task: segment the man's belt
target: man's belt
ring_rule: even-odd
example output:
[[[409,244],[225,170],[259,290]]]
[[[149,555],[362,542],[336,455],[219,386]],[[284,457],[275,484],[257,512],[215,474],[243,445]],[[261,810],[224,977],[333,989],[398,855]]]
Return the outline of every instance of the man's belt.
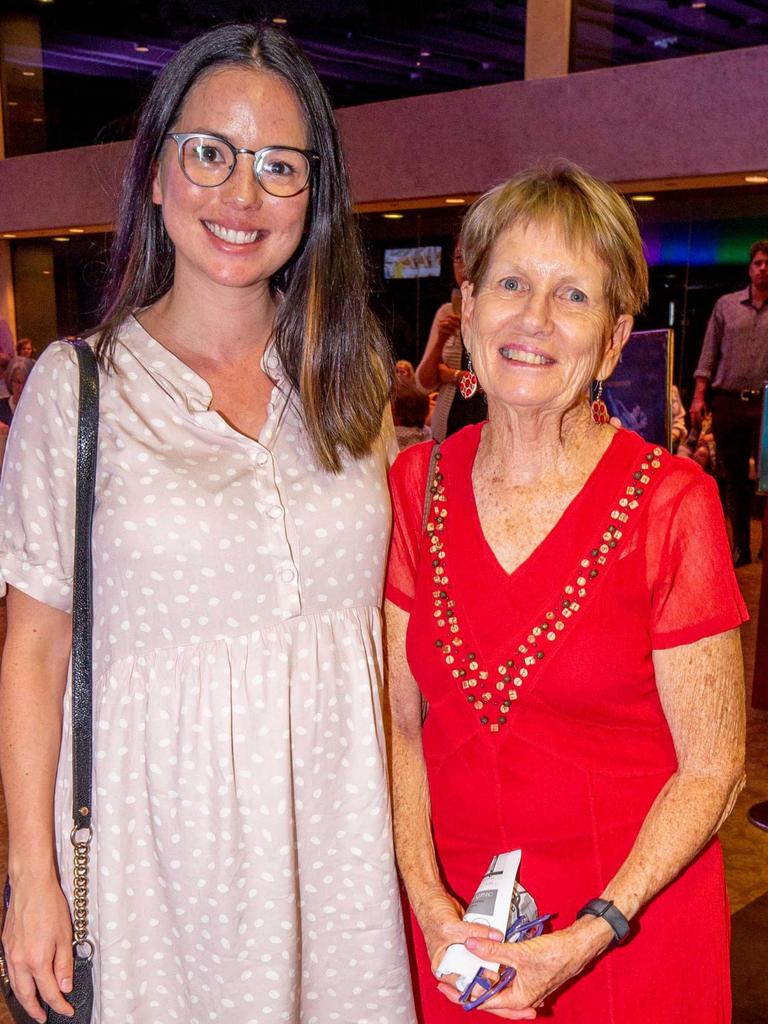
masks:
[[[763,392],[763,388],[752,388],[734,389],[712,388],[713,394],[720,394],[739,398],[742,402],[754,402],[758,401],[762,398]]]

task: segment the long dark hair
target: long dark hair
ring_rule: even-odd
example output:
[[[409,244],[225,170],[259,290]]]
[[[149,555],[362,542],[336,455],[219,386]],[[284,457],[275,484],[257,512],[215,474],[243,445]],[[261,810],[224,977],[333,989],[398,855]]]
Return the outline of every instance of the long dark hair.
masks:
[[[174,249],[164,227],[161,208],[151,200],[153,170],[167,131],[171,128],[191,87],[205,71],[216,66],[245,66],[279,75],[294,91],[306,116],[310,146],[321,158],[312,180],[307,234],[302,246],[272,282],[285,294],[277,313],[273,338],[285,375],[300,394],[307,429],[321,466],[339,472],[344,454],[357,458],[368,453],[378,435],[392,380],[392,359],[388,345],[367,304],[367,285],[362,247],[350,200],[349,185],[335,118],[324,88],[306,57],[287,34],[270,26],[236,24],[219,27],[186,44],[163,69],[142,109],[132,153],[123,182],[118,215],[96,351],[103,365],[111,366],[120,325],[133,310],[155,303],[173,285]]]

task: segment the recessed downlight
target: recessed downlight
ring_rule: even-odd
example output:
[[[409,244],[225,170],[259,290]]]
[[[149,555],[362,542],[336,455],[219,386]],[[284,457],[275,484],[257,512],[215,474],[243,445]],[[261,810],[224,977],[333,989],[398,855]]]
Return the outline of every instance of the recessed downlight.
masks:
[[[388,212],[381,215],[385,219],[396,220],[403,219],[404,215],[398,212]]]
[[[655,201],[656,196],[648,194],[636,194],[631,196],[632,201],[637,202],[650,202]]]
[[[768,183],[768,176],[757,174],[745,176],[744,180],[748,183],[761,184]]]
[[[450,205],[463,205],[467,202],[464,198],[458,197],[449,197],[444,200],[445,204]]]

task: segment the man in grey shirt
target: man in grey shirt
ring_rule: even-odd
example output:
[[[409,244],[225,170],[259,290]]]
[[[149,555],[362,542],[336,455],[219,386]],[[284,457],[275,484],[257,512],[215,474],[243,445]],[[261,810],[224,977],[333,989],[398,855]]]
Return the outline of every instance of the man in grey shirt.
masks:
[[[749,269],[750,284],[746,289],[722,296],[716,303],[709,321],[699,362],[695,374],[696,385],[690,412],[694,427],[700,428],[702,418],[710,408],[717,455],[726,476],[728,508],[733,534],[733,559],[736,566],[750,563],[750,508],[752,491],[749,479],[749,457],[757,460],[763,383],[768,379],[768,240],[760,240],[751,245]]]

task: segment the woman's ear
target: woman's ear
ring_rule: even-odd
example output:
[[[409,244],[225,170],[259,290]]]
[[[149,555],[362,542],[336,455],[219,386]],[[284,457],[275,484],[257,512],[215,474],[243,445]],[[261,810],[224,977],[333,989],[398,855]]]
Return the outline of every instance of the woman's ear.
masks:
[[[614,325],[607,348],[603,356],[598,373],[598,379],[606,379],[610,377],[619,361],[623,349],[631,337],[634,320],[630,314],[622,314]]]
[[[470,349],[467,344],[467,338],[470,333],[470,323],[474,308],[475,300],[473,285],[468,280],[464,280],[460,286],[461,290],[462,303],[461,308],[461,329],[465,347],[469,352]]]

